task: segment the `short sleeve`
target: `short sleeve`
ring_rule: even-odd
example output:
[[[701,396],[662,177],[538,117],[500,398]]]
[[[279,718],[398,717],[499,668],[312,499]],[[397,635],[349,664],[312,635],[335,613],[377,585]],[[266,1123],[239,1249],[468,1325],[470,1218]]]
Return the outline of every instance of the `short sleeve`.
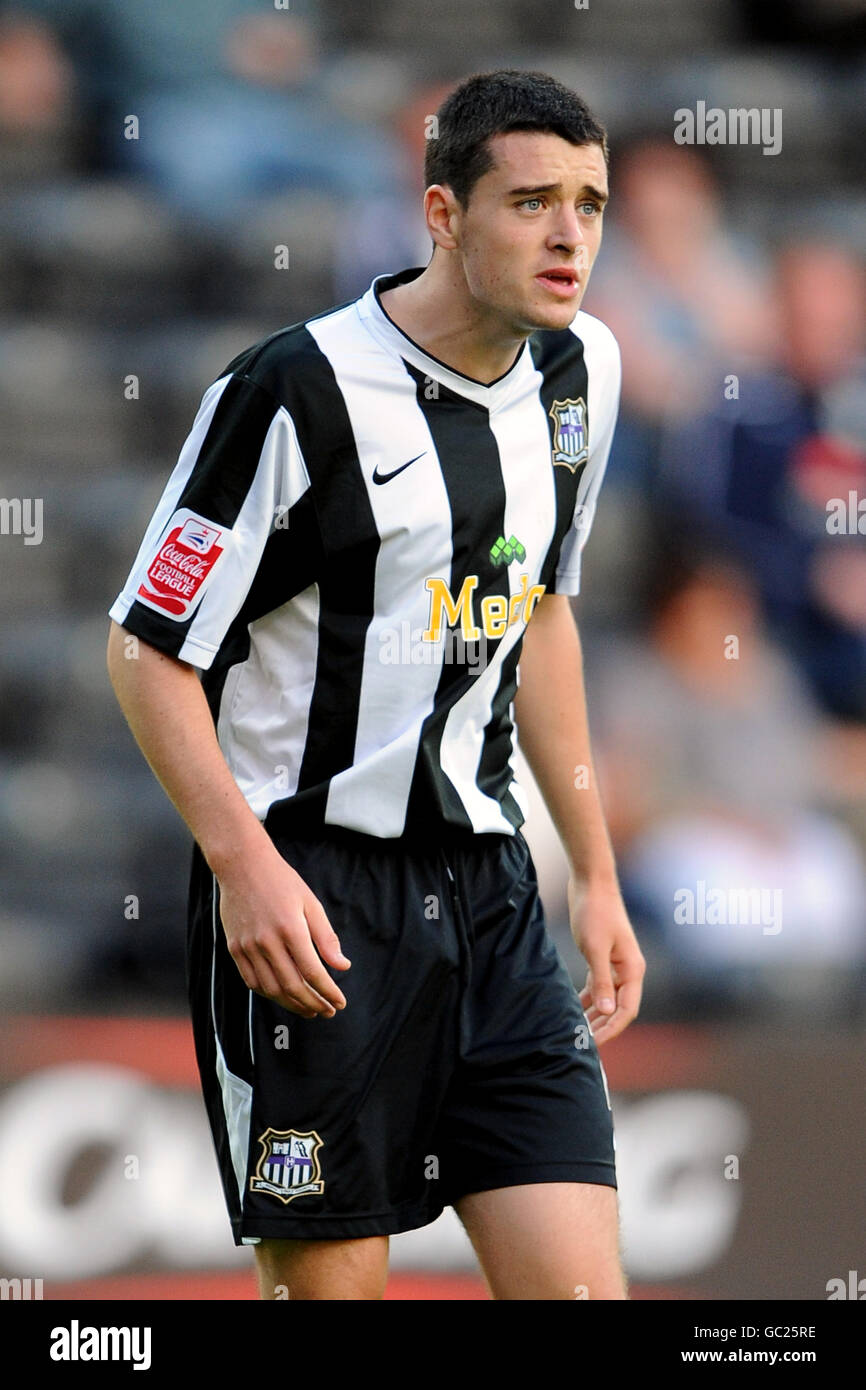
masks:
[[[176,465],[157,504],[124,587],[109,611],[116,622],[156,647],[204,670],[209,668],[256,575],[269,536],[287,517],[311,484],[290,415],[265,388],[243,376],[227,374],[207,389]]]
[[[556,594],[578,595],[580,587],[582,553],[594,521],[598,496],[606,469],[617,419],[621,386],[621,363],[619,347],[611,330],[599,320],[580,312],[569,327],[583,340],[588,379],[588,399],[587,404],[589,456],[579,483],[572,523],[562,542],[555,577]]]

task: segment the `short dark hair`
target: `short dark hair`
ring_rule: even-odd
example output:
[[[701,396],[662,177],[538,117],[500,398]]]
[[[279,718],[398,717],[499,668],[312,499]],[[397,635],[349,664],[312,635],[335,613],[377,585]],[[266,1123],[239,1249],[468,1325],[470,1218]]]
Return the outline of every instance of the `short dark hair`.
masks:
[[[494,135],[511,131],[537,131],[557,134],[574,145],[600,144],[607,164],[608,149],[605,129],[578,95],[544,72],[506,69],[470,76],[445,98],[436,114],[436,137],[428,140],[425,157],[425,186],[448,184],[464,210],[468,206],[470,194],[477,181],[496,164],[487,142]]]

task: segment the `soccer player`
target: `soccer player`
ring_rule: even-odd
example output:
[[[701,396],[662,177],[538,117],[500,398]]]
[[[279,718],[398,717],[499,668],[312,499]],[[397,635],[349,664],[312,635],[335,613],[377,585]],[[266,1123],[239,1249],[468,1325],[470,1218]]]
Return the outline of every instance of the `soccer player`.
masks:
[[[262,1298],[379,1299],[386,1285],[389,1235],[427,1224],[452,1204],[466,1228],[495,1299],[626,1298],[619,1252],[614,1134],[598,1045],[622,1032],[638,1011],[645,964],[624,910],[592,768],[578,633],[570,605],[615,425],[621,371],[611,331],[579,307],[600,242],[607,185],[606,132],[576,95],[545,74],[507,70],[468,78],[441,105],[426,153],[424,211],[434,250],[428,265],[377,276],[364,296],[277,332],[237,356],[208,390],[112,614],[108,669],[137,742],[195,838],[188,919],[188,979],[198,1063],[235,1242],[254,1245]],[[517,733],[569,857],[572,930],[589,966],[578,994],[547,931],[523,825],[526,801],[510,766]]]

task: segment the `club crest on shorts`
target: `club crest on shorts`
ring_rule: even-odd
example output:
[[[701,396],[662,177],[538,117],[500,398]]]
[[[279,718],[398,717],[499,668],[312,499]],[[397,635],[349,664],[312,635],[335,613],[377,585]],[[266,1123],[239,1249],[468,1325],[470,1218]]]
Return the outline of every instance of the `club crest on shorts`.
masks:
[[[576,399],[568,398],[563,401],[555,400],[548,413],[554,423],[552,454],[552,464],[567,466],[574,472],[578,466],[587,461],[588,455],[587,407],[583,397]]]
[[[316,1132],[280,1131],[269,1128],[257,1139],[263,1150],[249,1188],[253,1192],[268,1192],[286,1203],[301,1195],[322,1194],[324,1187],[318,1153],[324,1142]]]

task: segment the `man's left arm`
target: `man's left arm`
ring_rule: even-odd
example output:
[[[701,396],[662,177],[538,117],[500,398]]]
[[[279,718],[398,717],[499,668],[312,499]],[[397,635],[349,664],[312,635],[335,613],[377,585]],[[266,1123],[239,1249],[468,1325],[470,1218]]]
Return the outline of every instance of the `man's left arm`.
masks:
[[[638,1013],[646,965],[625,910],[617,878],[614,856],[600,801],[590,747],[580,639],[567,594],[545,594],[535,609],[524,634],[514,711],[520,745],[540,789],[564,847],[571,871],[568,888],[571,931],[590,968],[580,999],[597,1045],[621,1033]]]

